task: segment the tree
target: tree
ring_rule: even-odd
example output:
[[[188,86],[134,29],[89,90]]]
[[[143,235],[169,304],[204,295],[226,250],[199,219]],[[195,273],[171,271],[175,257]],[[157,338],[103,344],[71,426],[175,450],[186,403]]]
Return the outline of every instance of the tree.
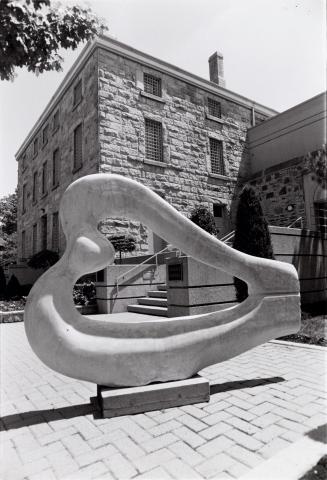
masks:
[[[268,224],[264,216],[260,202],[253,188],[246,185],[240,195],[236,216],[236,222],[233,248],[245,253],[259,257],[274,259]],[[248,294],[247,284],[238,278],[234,278],[234,282],[237,300],[240,302],[247,298]]]
[[[0,252],[0,263],[12,263],[16,262],[17,258],[17,190],[15,193],[11,194],[0,199],[0,234],[1,238],[4,242],[4,248]]]
[[[3,268],[0,264],[0,299],[4,297],[6,289],[6,279]]]
[[[191,221],[200,227],[207,232],[214,235],[217,233],[214,217],[212,213],[205,207],[203,207],[199,206],[192,211],[190,218]]]
[[[17,299],[21,297],[21,287],[19,282],[16,276],[12,275],[7,285],[5,293],[5,297],[8,299]]]
[[[116,252],[119,252],[120,260],[121,264],[122,252],[131,252],[135,250],[136,246],[136,242],[134,238],[129,236],[121,235],[122,236],[118,236],[108,237],[108,239],[112,244]]]
[[[47,71],[60,71],[63,59],[58,52],[59,48],[68,49],[76,49],[79,43],[90,39],[107,29],[103,22],[88,8],[83,8],[79,6],[57,5],[51,6],[50,0],[0,0],[0,79],[5,80],[13,80],[16,67],[22,67],[26,66],[28,70],[38,74]]]

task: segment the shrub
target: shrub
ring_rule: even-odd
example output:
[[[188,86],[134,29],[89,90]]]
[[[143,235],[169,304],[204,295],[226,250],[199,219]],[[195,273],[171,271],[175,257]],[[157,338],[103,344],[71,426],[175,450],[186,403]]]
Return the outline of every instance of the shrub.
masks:
[[[86,282],[84,283],[75,285],[73,291],[73,295],[74,303],[77,305],[92,305],[96,303],[96,291],[95,284],[92,282]]]
[[[46,249],[39,252],[32,256],[30,260],[27,262],[28,266],[29,266],[34,269],[42,269],[40,268],[46,269],[55,264],[59,259],[59,253],[48,250],[46,250]]]
[[[214,217],[212,213],[205,207],[203,207],[199,206],[192,211],[190,218],[191,221],[200,227],[207,232],[214,235],[217,233]]]
[[[8,283],[5,291],[5,295],[6,299],[20,299],[21,297],[21,287],[19,282],[16,276],[12,275]]]
[[[236,218],[236,222],[233,248],[245,253],[259,257],[274,259],[268,224],[264,216],[260,202],[253,188],[246,185],[241,192],[237,209]],[[237,300],[240,302],[247,298],[248,294],[247,284],[238,278],[234,278],[234,282]]]
[[[6,280],[2,265],[1,267],[0,265],[0,298],[3,298],[5,294],[6,288]]]

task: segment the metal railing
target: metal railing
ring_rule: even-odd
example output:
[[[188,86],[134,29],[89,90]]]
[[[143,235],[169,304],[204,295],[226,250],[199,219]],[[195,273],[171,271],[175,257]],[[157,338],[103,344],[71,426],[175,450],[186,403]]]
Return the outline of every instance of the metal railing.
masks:
[[[225,243],[229,242],[234,236],[235,234],[235,230],[234,230],[230,232],[221,238],[219,240]]]
[[[133,267],[123,274],[122,274],[116,278],[116,291],[118,295],[119,290],[119,286],[126,277],[129,277],[131,273],[132,272],[136,270],[143,265],[145,265],[150,261],[154,259],[155,259],[155,267],[157,270],[158,266],[158,256],[162,254],[166,251],[172,251],[173,246],[169,245],[168,244],[165,248],[158,252],[157,252],[153,255],[142,262],[138,264],[133,266]],[[179,254],[175,256],[180,256],[182,251],[178,250],[175,252]]]

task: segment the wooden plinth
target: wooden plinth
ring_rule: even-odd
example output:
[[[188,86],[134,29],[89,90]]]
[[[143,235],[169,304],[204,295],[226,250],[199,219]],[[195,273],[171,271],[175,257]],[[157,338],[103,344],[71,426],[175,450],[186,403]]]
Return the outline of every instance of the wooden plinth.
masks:
[[[146,386],[134,387],[115,388],[97,385],[97,397],[103,418],[108,418],[131,414],[142,413],[149,411],[158,410],[179,406],[204,402],[208,402],[210,397],[210,386],[208,380],[198,375],[188,379],[162,383],[154,383]]]

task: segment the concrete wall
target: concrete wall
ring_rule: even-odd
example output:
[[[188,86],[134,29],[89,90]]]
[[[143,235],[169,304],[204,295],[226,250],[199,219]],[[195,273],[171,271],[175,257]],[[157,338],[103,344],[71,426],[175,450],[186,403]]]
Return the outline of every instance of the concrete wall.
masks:
[[[146,297],[147,290],[156,289],[158,285],[165,285],[165,265],[158,266],[149,264],[143,265],[136,265],[129,264],[125,265],[112,265],[103,270],[104,277],[102,281],[97,281],[96,286],[97,303],[98,307],[98,313],[113,313],[126,312],[128,305],[136,303],[138,298]],[[120,280],[118,289],[117,291],[116,282],[117,278],[125,274],[125,278]],[[127,273],[134,267],[136,268],[131,273]]]
[[[297,157],[303,156],[310,152],[317,150],[326,142],[326,93],[322,93],[284,112],[273,117],[257,126],[249,129],[248,134],[248,140],[251,162],[250,170],[252,174]]]
[[[40,220],[42,215],[47,214],[48,228],[47,248],[52,250],[52,214],[58,212],[61,196],[71,182],[82,176],[98,171],[97,107],[98,100],[97,79],[97,56],[95,52],[78,73],[72,82],[54,105],[51,111],[18,159],[18,258],[23,259],[22,238],[22,231],[25,230],[25,258],[29,258],[32,254],[32,232],[33,224],[38,223],[38,234],[37,251],[41,250]],[[83,126],[83,167],[77,171],[73,171],[73,134],[75,127],[82,122]],[[54,188],[52,184],[52,168],[53,152],[59,147],[60,165],[58,186]],[[83,96],[82,101],[74,107],[73,100],[74,87],[79,79],[82,79],[82,86]],[[42,173],[42,165],[47,160],[47,192],[44,196],[41,191]],[[32,199],[33,177],[34,172],[37,172],[37,200],[33,203]],[[65,241],[61,227],[60,230],[59,252],[64,253]],[[53,119],[54,113],[59,110],[59,129],[53,130]],[[27,194],[26,203],[26,213],[22,212],[23,198],[23,187],[26,183]],[[48,124],[48,141],[43,146],[42,137],[42,130]],[[38,138],[39,149],[37,155],[33,155],[33,141]],[[24,169],[23,160],[24,154],[26,156]]]

